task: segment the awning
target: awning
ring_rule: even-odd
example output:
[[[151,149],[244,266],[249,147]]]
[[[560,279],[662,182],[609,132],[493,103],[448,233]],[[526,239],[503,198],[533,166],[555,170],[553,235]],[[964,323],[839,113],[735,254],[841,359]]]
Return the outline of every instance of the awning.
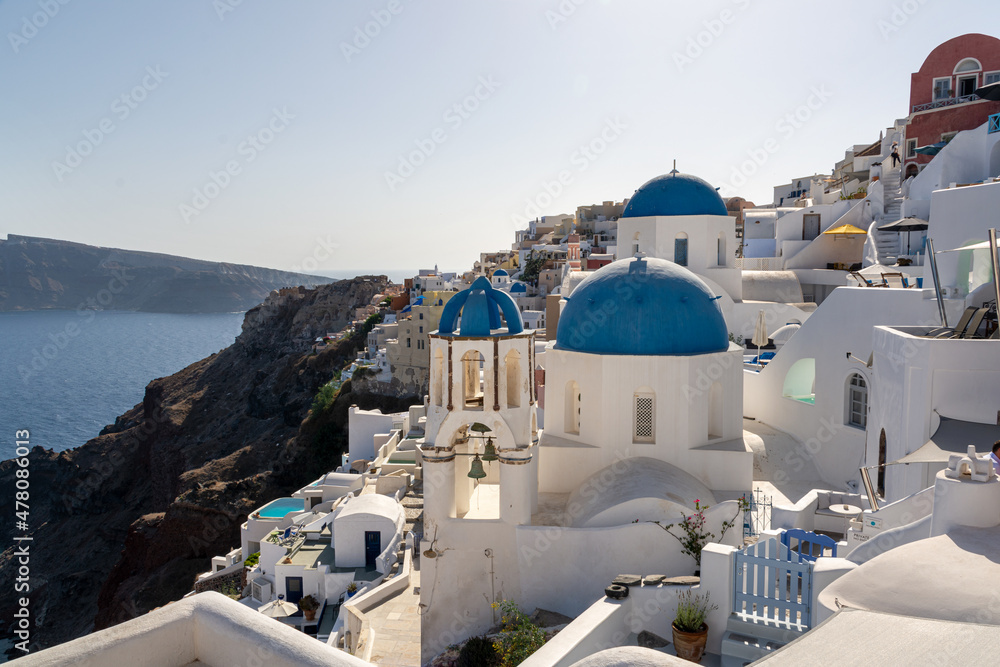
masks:
[[[981,454],[990,452],[993,443],[1000,439],[1000,426],[992,424],[984,424],[942,417],[939,427],[928,442],[913,452],[893,463],[947,463],[951,454],[965,454],[969,445],[975,445],[977,452]]]

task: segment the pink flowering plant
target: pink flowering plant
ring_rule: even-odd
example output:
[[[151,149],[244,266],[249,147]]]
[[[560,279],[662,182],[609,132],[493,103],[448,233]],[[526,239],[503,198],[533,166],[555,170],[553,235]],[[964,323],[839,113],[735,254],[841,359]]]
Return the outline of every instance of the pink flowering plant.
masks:
[[[682,521],[665,525],[658,521],[653,522],[680,542],[683,553],[692,557],[700,569],[702,548],[710,541],[715,538],[715,534],[706,529],[706,521],[704,513],[709,507],[700,505],[700,499],[695,499],[695,513],[683,517]],[[718,539],[722,539],[730,528],[735,525],[739,515],[749,509],[749,503],[744,496],[738,500],[737,512],[731,520],[723,521],[721,531]],[[676,527],[681,532],[674,532]]]

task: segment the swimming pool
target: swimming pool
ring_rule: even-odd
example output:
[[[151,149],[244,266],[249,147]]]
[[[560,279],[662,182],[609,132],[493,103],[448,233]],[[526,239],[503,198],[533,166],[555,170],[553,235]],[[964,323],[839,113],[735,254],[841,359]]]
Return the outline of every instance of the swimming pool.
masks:
[[[387,463],[406,464],[415,464],[415,452],[409,451],[402,451],[404,452],[397,451],[388,457]]]
[[[304,511],[304,499],[298,498],[279,498],[269,503],[260,509],[258,513],[261,518],[282,518],[291,512],[299,512]]]

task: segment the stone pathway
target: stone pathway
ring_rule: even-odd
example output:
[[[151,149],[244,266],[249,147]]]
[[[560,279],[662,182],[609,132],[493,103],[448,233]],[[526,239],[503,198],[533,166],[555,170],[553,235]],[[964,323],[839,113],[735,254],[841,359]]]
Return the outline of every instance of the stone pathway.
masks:
[[[418,608],[419,598],[420,574],[419,569],[414,567],[408,588],[369,612],[367,616],[375,635],[375,642],[373,648],[371,662],[382,667],[420,667],[421,646],[420,617]]]

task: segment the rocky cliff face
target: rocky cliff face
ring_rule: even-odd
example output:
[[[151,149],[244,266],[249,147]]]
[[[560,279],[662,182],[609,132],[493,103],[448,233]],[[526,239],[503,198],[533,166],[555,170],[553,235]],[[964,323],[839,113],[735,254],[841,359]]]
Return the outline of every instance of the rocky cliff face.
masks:
[[[308,354],[315,335],[345,327],[354,309],[367,303],[388,284],[385,277],[368,277],[321,286],[315,289],[293,288],[276,293],[246,315],[242,333],[230,347],[147,386],[143,400],[82,447],[59,453],[35,447],[30,454],[31,506],[31,604],[34,626],[33,639],[48,647],[133,617],[176,599],[192,588],[195,574],[209,570],[209,557],[225,553],[239,544],[239,527],[250,511],[315,479],[337,460],[346,440],[344,417],[349,404],[401,410],[407,403],[378,397],[351,395],[347,384],[329,417],[304,421],[317,389],[349,360],[363,341],[345,340],[317,355]],[[13,586],[18,566],[11,547],[0,555],[0,616],[8,624],[14,611]],[[0,462],[0,487],[14,490],[14,462]],[[0,513],[13,518],[13,492],[0,496]],[[12,544],[13,519],[0,526],[5,545]]]
[[[260,303],[272,290],[297,285],[312,287],[332,281],[327,278],[244,265],[211,262],[155,253],[123,250],[10,234],[6,241],[0,240],[0,311],[52,309],[105,309],[179,313],[236,312],[245,311]]]

